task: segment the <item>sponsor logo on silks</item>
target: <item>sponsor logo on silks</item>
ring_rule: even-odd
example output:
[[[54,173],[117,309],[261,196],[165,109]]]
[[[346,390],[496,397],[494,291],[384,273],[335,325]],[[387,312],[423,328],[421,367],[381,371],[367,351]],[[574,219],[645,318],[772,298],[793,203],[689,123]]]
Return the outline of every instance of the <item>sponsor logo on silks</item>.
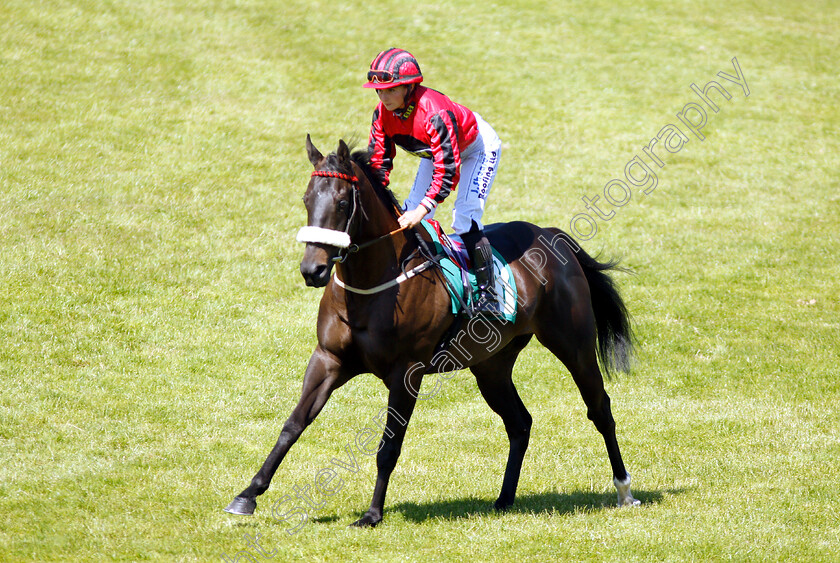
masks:
[[[492,180],[498,158],[498,152],[494,150],[489,153],[489,159],[486,153],[480,167],[481,171],[479,175],[473,180],[470,192],[477,194],[480,199],[486,199],[489,186]]]
[[[416,105],[413,101],[405,110],[401,111],[394,111],[393,113],[398,119],[405,120],[409,118],[415,109]]]

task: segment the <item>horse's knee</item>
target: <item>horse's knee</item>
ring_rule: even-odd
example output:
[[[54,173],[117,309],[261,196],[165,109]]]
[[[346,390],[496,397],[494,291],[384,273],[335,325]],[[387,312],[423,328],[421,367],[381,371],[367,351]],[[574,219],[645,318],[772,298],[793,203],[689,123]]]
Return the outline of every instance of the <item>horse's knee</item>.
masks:
[[[306,422],[299,421],[294,412],[285,423],[281,430],[281,439],[285,436],[292,436],[299,437],[303,432],[306,426]]]

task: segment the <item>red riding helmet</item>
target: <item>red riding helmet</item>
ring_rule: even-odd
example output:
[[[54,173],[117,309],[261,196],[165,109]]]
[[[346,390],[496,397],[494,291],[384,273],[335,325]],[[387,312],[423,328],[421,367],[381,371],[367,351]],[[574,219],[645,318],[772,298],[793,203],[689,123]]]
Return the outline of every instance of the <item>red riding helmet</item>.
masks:
[[[402,85],[419,83],[423,81],[423,77],[419,65],[414,57],[407,51],[396,48],[390,48],[378,54],[371,63],[367,76],[368,83],[364,84],[364,88],[387,89]]]

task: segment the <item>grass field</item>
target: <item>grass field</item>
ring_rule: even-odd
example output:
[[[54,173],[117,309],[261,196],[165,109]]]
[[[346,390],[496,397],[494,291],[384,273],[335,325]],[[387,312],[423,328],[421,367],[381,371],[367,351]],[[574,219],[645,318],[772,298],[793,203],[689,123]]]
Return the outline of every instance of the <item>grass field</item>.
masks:
[[[0,15],[0,561],[166,561],[261,560],[344,561],[837,561],[840,557],[840,370],[837,365],[840,344],[840,85],[840,5],[836,2],[651,2],[446,1],[420,5],[392,2],[216,0],[212,1],[2,0]],[[360,376],[340,390],[286,458],[253,518],[232,517],[221,510],[258,469],[299,395],[301,377],[315,342],[314,325],[320,290],[305,288],[298,272],[302,249],[293,236],[306,220],[301,198],[311,168],[303,147],[307,132],[321,150],[332,151],[341,137],[365,143],[375,96],[360,86],[371,57],[394,44],[417,55],[429,85],[480,112],[506,143],[486,222],[522,220],[569,229],[574,216],[587,212],[599,228],[583,245],[590,253],[620,258],[635,273],[616,275],[635,320],[640,346],[635,371],[608,382],[619,438],[641,508],[617,510],[605,449],[566,370],[536,344],[522,354],[514,379],[535,420],[515,506],[506,514],[493,513],[508,447],[502,424],[483,402],[469,372],[461,372],[416,410],[387,498],[385,521],[373,531],[347,528],[369,505],[376,467],[369,458],[295,535],[271,517],[270,503],[306,484],[385,406],[386,390],[373,376]],[[642,149],[690,103],[703,104],[689,86],[714,80],[726,87],[732,99],[712,93],[720,112],[707,111],[703,142],[691,134],[678,152],[662,152],[655,191],[635,188],[623,207],[606,204],[603,189],[637,155],[652,165]],[[406,196],[416,161],[399,154],[393,184],[399,196]],[[735,75],[736,57],[751,93],[717,75]],[[585,207],[582,197],[598,196],[607,221]],[[256,537],[266,556],[248,545]]]

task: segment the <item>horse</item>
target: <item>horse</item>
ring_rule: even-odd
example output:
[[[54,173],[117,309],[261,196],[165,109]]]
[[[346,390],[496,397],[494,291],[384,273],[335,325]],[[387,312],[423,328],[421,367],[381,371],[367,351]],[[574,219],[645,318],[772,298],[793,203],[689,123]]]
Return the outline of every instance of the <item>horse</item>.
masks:
[[[495,510],[505,510],[513,504],[524,457],[529,441],[532,419],[511,379],[514,363],[533,335],[565,365],[579,389],[590,419],[604,439],[620,506],[639,505],[630,490],[631,479],[620,454],[612,413],[598,360],[609,377],[612,370],[628,371],[634,343],[628,310],[607,270],[617,267],[615,262],[602,263],[591,257],[561,230],[518,221],[484,226],[487,238],[510,265],[518,293],[515,321],[477,316],[456,332],[458,317],[452,312],[449,293],[430,257],[422,252],[427,236],[398,229],[399,206],[392,192],[382,183],[381,174],[370,165],[367,150],[353,150],[341,139],[336,152],[323,156],[306,135],[306,151],[314,169],[304,196],[308,224],[297,235],[306,244],[299,270],[308,286],[324,288],[317,319],[317,343],[305,371],[301,397],[283,426],[277,442],[248,486],[224,510],[238,515],[253,515],[257,497],[265,492],[289,449],[318,415],[333,392],[358,374],[371,373],[381,379],[388,389],[387,416],[376,456],[377,475],[370,507],[352,526],[371,527],[381,523],[389,480],[398,460],[408,424],[419,397],[423,376],[469,367],[486,402],[502,419],[509,441],[509,453]]]

